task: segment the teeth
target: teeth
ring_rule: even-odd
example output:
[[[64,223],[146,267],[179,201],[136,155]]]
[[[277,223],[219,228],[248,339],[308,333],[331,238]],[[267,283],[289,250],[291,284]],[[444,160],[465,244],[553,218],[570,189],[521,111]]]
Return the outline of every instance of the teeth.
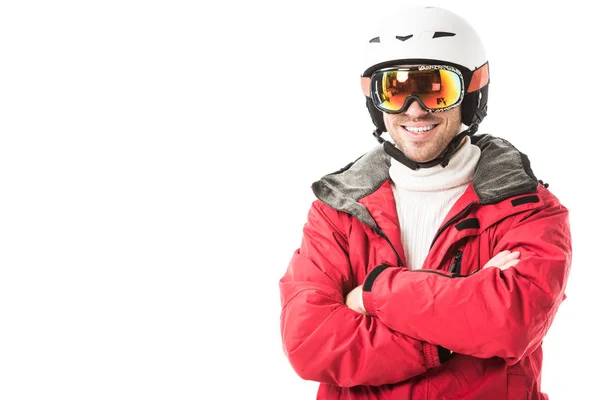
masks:
[[[436,126],[434,125],[429,125],[431,126],[417,127],[412,127],[406,126],[404,127],[407,131],[415,133],[420,133],[428,131],[434,128]]]

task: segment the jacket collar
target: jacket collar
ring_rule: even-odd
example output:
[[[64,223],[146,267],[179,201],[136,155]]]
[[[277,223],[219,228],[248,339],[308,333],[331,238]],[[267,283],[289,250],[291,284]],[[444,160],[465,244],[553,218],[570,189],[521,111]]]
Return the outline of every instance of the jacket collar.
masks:
[[[494,204],[511,197],[536,191],[538,182],[530,167],[528,157],[519,151],[506,140],[488,135],[475,135],[470,138],[472,143],[480,148],[481,156],[473,177],[472,186],[480,204]],[[352,163],[338,171],[323,177],[312,185],[313,192],[319,200],[337,210],[346,212],[375,229],[379,227],[365,205],[358,202],[378,190],[383,183],[389,180],[390,156],[384,151],[383,146],[379,145]]]

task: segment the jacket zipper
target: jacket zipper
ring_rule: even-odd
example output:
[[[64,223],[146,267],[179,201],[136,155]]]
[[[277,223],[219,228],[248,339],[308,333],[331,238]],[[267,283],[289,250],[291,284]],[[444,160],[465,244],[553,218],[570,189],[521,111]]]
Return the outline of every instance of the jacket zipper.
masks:
[[[435,242],[439,237],[443,231],[458,220],[464,217],[468,212],[471,208],[473,206],[480,203],[476,202],[473,202],[469,204],[460,212],[460,213],[453,218],[446,222],[437,232],[430,246],[430,250],[431,250]]]
[[[449,271],[449,275],[445,272],[434,270],[424,270],[422,269],[416,270],[413,272],[420,272],[433,273],[451,278],[458,277],[463,277],[459,274],[460,270],[460,264],[462,260],[462,251],[458,251],[455,256],[454,262],[451,266]],[[441,226],[434,237],[430,246],[430,250],[432,249],[435,242],[443,232],[447,228],[458,220],[464,217],[468,212],[474,205],[479,204],[478,202],[472,202],[467,205],[461,212]],[[455,268],[458,272],[454,272]]]
[[[389,244],[393,251],[397,259],[398,266],[403,268],[403,265],[399,255],[395,248],[389,239],[381,229],[378,228],[374,231],[381,237]],[[427,270],[419,269],[412,272],[419,272],[436,274],[451,278],[458,277],[462,277],[464,276],[457,273],[453,273],[450,270],[450,276],[445,272],[440,271],[436,270]],[[458,268],[460,268],[460,261],[462,258],[462,251],[459,251],[455,257],[455,263],[456,261],[456,256],[460,253]],[[451,268],[455,267],[453,262],[453,264]]]
[[[467,205],[460,213],[450,220],[439,229],[436,234],[434,238],[430,247],[430,250],[443,231],[451,225],[456,221],[461,218],[468,213],[472,206],[478,204],[478,202],[472,202]],[[389,244],[393,251],[396,257],[397,261],[399,267],[403,267],[401,259],[397,251],[389,239],[381,229],[382,228],[376,227],[375,232],[381,237]],[[432,270],[425,270],[419,269],[418,272],[422,272],[435,273],[447,276],[446,274],[438,271]],[[452,271],[450,275],[458,275],[456,274],[452,274]],[[461,254],[462,257],[462,251]]]
[[[403,267],[403,265],[400,257],[399,254],[389,239],[382,230],[378,227],[374,231],[381,237],[389,244],[393,251],[396,257],[397,261],[399,267]]]
[[[459,249],[455,255],[454,260],[450,267],[449,272],[452,274],[457,273],[455,274],[460,274],[460,270],[462,259],[463,252]]]

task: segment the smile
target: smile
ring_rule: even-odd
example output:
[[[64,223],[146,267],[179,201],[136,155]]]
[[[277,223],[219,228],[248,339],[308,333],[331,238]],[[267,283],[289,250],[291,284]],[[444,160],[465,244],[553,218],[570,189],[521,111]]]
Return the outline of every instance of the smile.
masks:
[[[412,133],[422,133],[427,132],[433,129],[437,125],[427,125],[429,126],[415,127],[407,126],[403,126],[404,129]]]

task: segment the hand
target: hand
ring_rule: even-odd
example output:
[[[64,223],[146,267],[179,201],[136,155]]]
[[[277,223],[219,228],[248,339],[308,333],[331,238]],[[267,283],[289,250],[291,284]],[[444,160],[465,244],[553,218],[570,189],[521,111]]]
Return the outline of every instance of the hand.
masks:
[[[365,311],[362,305],[362,285],[355,287],[346,297],[345,302],[346,305],[357,313],[366,314],[366,309]]]
[[[516,251],[512,252],[508,250],[506,250],[499,253],[487,262],[483,268],[494,267],[500,268],[500,269],[504,270],[515,265],[519,262],[520,252]]]

